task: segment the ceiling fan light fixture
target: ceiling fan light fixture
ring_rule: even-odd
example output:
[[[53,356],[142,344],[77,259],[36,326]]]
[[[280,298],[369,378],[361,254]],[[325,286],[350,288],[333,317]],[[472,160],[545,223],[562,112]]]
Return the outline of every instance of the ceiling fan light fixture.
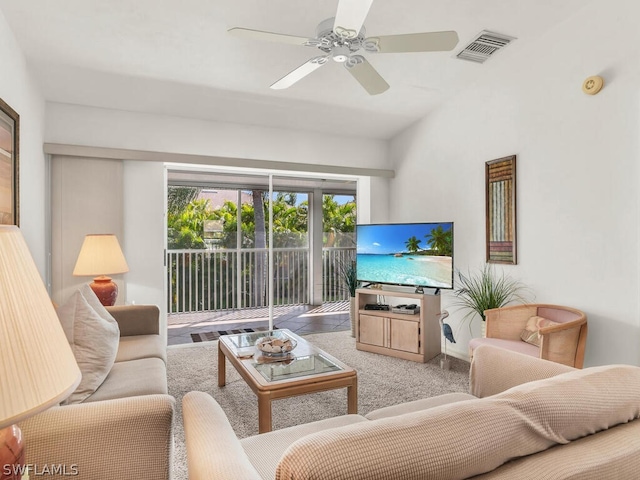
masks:
[[[342,63],[346,62],[349,58],[352,52],[348,46],[337,46],[332,51],[332,58],[335,62]]]
[[[367,37],[364,21],[374,0],[339,0],[336,16],[323,21],[317,26],[315,38],[309,38],[237,27],[227,30],[236,36],[315,48],[320,51],[321,55],[311,59],[293,70],[273,84],[271,88],[276,90],[288,88],[332,59],[337,63],[341,63],[353,77],[371,95],[377,95],[389,89],[389,85],[360,52],[375,53],[439,52],[452,50],[459,41],[456,31],[425,32]]]

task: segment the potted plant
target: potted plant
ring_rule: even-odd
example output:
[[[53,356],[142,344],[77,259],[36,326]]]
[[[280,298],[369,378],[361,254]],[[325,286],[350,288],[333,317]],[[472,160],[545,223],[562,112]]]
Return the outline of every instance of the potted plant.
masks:
[[[350,299],[350,312],[351,332],[351,336],[355,338],[355,311],[356,307],[355,302],[356,289],[361,285],[357,278],[356,264],[355,260],[348,260],[339,263],[339,268],[342,278],[344,287],[348,291]]]
[[[519,281],[511,278],[503,272],[497,273],[490,264],[486,264],[483,268],[474,273],[470,272],[466,275],[459,271],[457,272],[458,280],[458,285],[453,292],[456,298],[453,304],[468,312],[461,321],[471,320],[476,314],[481,316],[483,336],[486,328],[484,310],[502,307],[513,302],[527,303],[528,288]]]

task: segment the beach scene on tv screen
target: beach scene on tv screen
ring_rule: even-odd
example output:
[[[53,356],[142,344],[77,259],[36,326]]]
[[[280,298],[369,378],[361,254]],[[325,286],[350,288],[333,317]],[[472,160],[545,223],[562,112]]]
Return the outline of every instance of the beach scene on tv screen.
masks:
[[[357,225],[357,276],[359,280],[375,283],[424,286],[439,288],[452,288],[453,265],[452,261],[453,249],[453,223]]]

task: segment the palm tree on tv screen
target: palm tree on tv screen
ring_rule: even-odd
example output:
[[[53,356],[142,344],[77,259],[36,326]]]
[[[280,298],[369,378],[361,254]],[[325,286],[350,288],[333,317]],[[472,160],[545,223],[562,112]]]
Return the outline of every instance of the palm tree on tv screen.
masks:
[[[437,228],[433,229],[430,233],[425,236],[428,244],[431,248],[433,250],[439,255],[452,256],[452,232],[450,229],[445,231],[440,224]]]
[[[411,236],[405,243],[406,246],[409,253],[415,253],[422,249],[420,247],[421,240],[414,236]]]

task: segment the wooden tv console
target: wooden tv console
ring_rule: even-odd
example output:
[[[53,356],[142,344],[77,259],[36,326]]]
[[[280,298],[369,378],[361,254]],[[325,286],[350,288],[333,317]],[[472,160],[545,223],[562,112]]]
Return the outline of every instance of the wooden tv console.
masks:
[[[356,349],[405,359],[424,363],[441,353],[441,333],[438,317],[441,311],[440,296],[427,293],[409,293],[367,288],[361,288],[356,290]],[[391,311],[379,310],[365,310],[365,304],[385,303],[392,307],[399,304],[414,303],[420,307],[420,312],[415,314],[395,313]],[[378,298],[385,298],[381,302]]]

